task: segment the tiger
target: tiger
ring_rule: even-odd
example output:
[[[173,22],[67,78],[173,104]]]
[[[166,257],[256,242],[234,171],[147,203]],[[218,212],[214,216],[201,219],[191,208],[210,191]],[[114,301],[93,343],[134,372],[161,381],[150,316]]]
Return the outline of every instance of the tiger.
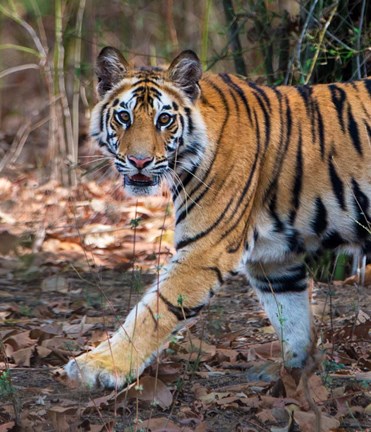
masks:
[[[132,67],[117,48],[107,47],[99,53],[96,66],[98,102],[91,113],[91,136],[110,157],[127,194],[136,197],[158,194],[164,182],[168,185],[174,205],[175,227],[175,253],[157,283],[150,287],[119,328],[112,336],[90,351],[70,360],[65,367],[68,377],[91,386],[122,388],[142,372],[160,352],[170,337],[189,319],[198,315],[229,275],[241,272],[247,276],[281,342],[284,366],[289,370],[303,370],[311,354],[315,339],[304,256],[323,248],[341,250],[370,255],[371,247],[370,210],[371,186],[371,78],[343,83],[271,87],[256,84],[233,74],[203,72],[200,60],[192,50],[180,52],[168,68]]]

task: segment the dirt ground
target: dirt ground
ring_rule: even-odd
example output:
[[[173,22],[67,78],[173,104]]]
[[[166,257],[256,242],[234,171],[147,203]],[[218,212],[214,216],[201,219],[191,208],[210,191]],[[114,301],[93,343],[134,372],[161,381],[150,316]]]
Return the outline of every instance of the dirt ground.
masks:
[[[151,200],[145,203],[112,197],[109,186],[86,183],[71,191],[54,184],[39,185],[36,178],[0,179],[0,338],[0,431],[150,431],[155,432],[292,431],[315,431],[316,417],[321,419],[322,431],[365,431],[371,428],[370,364],[370,292],[367,288],[342,283],[314,284],[312,298],[319,339],[318,348],[322,353],[322,368],[307,380],[296,383],[290,375],[279,367],[281,360],[279,343],[252,290],[241,276],[231,278],[203,313],[171,340],[162,355],[128,390],[116,391],[91,390],[67,382],[61,367],[71,358],[99,343],[120,322],[154,278],[172,251],[171,211],[167,209],[168,201]],[[277,377],[272,381],[263,381],[257,372],[264,364],[266,375]]]

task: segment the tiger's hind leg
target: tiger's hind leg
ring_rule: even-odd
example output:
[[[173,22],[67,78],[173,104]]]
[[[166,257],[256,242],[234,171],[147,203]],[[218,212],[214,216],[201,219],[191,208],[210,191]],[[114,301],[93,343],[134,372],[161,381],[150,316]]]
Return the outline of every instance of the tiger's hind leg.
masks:
[[[306,273],[304,264],[298,260],[286,262],[274,263],[247,263],[247,269],[248,277],[258,296],[278,336],[282,343],[284,364],[288,368],[304,368],[313,343],[312,320],[307,285]]]

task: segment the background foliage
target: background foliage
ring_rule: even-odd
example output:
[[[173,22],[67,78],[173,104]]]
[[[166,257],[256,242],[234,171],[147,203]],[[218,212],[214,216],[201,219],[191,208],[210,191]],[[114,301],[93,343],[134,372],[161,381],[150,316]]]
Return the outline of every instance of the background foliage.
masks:
[[[94,62],[98,52],[103,46],[110,45],[120,48],[134,64],[166,65],[181,49],[193,49],[199,54],[205,70],[235,72],[261,84],[306,84],[357,79],[371,74],[371,6],[369,0],[121,0],[113,0],[108,3],[96,0],[3,0],[0,5],[0,172],[19,167],[33,169],[37,166],[41,177],[57,179],[66,185],[75,185],[82,168],[79,164],[79,155],[86,154],[90,108],[95,102]],[[326,263],[333,261],[325,256]]]
[[[356,79],[370,74],[371,6],[367,0],[158,0],[113,0],[108,3],[95,0],[4,0],[0,6],[0,94],[1,170],[18,161],[49,168],[53,175],[73,184],[75,175],[69,168],[77,164],[79,147],[85,135],[89,108],[94,102],[93,64],[100,48],[106,45],[118,46],[135,64],[165,64],[182,49],[192,49],[199,53],[205,69],[234,72],[248,76],[251,80],[271,84],[312,83]]]

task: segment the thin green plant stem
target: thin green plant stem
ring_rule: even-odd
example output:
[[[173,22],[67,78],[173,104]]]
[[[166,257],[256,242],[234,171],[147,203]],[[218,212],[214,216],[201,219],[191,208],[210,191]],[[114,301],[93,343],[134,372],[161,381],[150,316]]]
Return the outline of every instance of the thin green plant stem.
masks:
[[[79,100],[81,80],[81,44],[82,26],[84,13],[86,4],[86,0],[80,0],[76,19],[75,34],[74,66],[74,81],[73,90],[72,113],[72,118],[73,140],[71,159],[73,164],[77,164],[78,154],[78,148],[79,126]]]
[[[41,11],[39,7],[38,0],[30,0],[30,2],[34,10],[35,15],[36,17],[36,21],[38,28],[39,37],[44,47],[46,52],[48,53],[48,40],[46,34],[45,28],[43,23]]]
[[[10,11],[2,5],[0,3],[0,12],[5,16],[11,19],[24,28],[29,35],[33,41],[42,58],[46,59],[47,55],[47,53],[43,45],[34,28],[20,17],[14,12]]]
[[[1,44],[0,46],[0,50],[12,49],[18,51],[28,53],[34,55],[39,58],[42,58],[42,55],[38,51],[28,47],[20,45],[12,44]]]
[[[317,4],[319,0],[314,0],[312,3],[302,30],[296,47],[296,57],[298,69],[301,75],[302,68],[301,67],[301,56],[302,44],[305,36],[307,32],[307,29],[311,20],[313,19],[314,15],[314,11]],[[293,66],[295,59],[295,55],[293,55],[290,60],[284,81],[285,85],[289,84],[290,74],[292,77],[292,72]]]
[[[326,34],[327,30],[333,19],[337,10],[339,2],[337,2],[335,6],[333,8],[329,17],[320,33],[318,45],[312,61],[307,75],[304,81],[304,84],[308,84],[312,75],[320,53],[324,38]]]
[[[1,79],[11,74],[26,70],[34,69],[39,70],[40,68],[40,66],[36,64],[32,63],[30,64],[25,64],[9,68],[4,70],[0,72],[0,79]]]
[[[356,44],[357,55],[356,56],[356,69],[357,79],[361,79],[362,78],[361,65],[360,55],[361,49],[361,38],[363,27],[365,15],[366,5],[366,1],[364,0],[362,2],[361,13],[359,21],[358,31],[357,35]]]
[[[208,43],[209,31],[209,19],[211,8],[212,0],[207,0],[206,2],[204,14],[203,24],[202,28],[201,47],[201,62],[204,68],[206,68],[207,64]]]
[[[64,184],[75,185],[76,183],[76,172],[73,170],[65,170],[65,162],[70,158],[73,153],[73,133],[71,113],[67,97],[67,92],[65,86],[64,63],[63,27],[63,23],[62,19],[63,15],[62,6],[62,0],[55,0],[55,47],[54,70],[55,77],[54,82],[54,89],[61,97],[61,116],[63,120],[63,127],[59,127],[60,141],[60,155],[62,159],[59,169],[60,169],[60,175]]]

